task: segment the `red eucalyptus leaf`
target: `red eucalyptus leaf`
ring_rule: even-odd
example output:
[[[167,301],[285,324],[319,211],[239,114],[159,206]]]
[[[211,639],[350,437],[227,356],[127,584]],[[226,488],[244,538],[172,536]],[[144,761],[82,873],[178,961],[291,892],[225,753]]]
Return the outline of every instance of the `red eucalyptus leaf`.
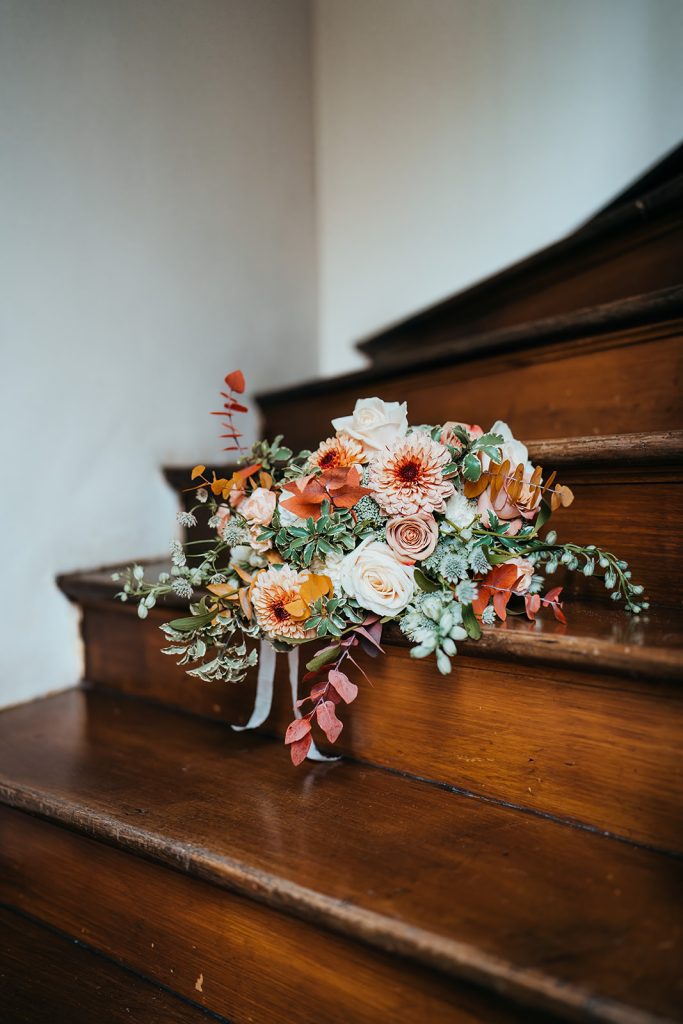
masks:
[[[333,668],[329,673],[329,682],[339,696],[343,699],[345,703],[349,704],[358,696],[358,686],[351,681],[346,674]]]
[[[330,743],[334,743],[339,736],[343,728],[343,723],[337,718],[335,705],[332,701],[326,700],[316,708],[316,712],[318,724],[325,734]]]
[[[539,610],[541,606],[541,600],[539,594],[525,594],[525,604],[527,617],[531,620],[534,620],[536,614]]]
[[[559,604],[556,603],[552,605],[553,613],[557,621],[563,624],[567,624],[567,620]]]
[[[493,605],[497,615],[502,621],[506,621],[507,614],[506,609],[511,596],[509,592],[505,592],[495,591],[493,597]]]
[[[311,730],[311,724],[309,718],[300,718],[291,722],[287,729],[285,737],[285,744],[293,743],[300,740],[308,734]]]
[[[245,388],[245,379],[241,370],[235,370],[226,375],[225,382],[230,389],[235,392],[240,394],[244,392]]]
[[[290,752],[292,763],[296,766],[300,765],[305,760],[312,743],[312,738],[310,733],[300,739],[292,743],[290,747]]]
[[[563,588],[560,586],[550,590],[544,595],[543,599],[543,603],[552,603],[558,600],[561,594]]]

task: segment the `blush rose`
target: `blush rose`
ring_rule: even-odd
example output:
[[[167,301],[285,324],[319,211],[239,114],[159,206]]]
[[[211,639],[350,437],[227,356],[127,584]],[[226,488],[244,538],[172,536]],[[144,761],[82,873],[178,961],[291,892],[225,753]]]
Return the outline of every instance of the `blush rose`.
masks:
[[[388,521],[386,527],[386,542],[396,553],[401,560],[408,563],[424,560],[432,554],[435,549],[438,540],[439,532],[438,524],[431,514],[417,513],[410,516],[393,518]]]

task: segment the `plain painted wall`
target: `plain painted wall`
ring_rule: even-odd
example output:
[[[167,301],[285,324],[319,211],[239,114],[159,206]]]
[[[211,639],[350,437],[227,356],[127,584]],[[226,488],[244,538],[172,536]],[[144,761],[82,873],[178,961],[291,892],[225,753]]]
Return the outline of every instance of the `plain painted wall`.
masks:
[[[174,529],[175,502],[160,473],[162,464],[210,460],[220,453],[215,417],[210,417],[224,373],[240,364],[254,389],[299,379],[317,367],[310,12],[303,0],[0,0],[0,331],[2,611],[0,618],[0,704],[74,684],[81,674],[76,613],[55,588],[55,573],[166,551]]]
[[[353,342],[500,269],[569,232],[683,137],[683,3],[679,0],[315,0],[315,62],[321,358],[323,371],[332,373],[358,364]]]

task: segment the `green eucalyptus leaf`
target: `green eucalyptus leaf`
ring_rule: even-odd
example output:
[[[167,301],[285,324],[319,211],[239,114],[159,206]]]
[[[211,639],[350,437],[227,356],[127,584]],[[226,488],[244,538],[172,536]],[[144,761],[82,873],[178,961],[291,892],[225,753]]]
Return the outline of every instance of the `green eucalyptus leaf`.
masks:
[[[475,482],[480,478],[482,471],[482,467],[478,458],[472,454],[468,454],[463,461],[463,475],[468,481]]]
[[[471,639],[478,640],[481,635],[481,628],[471,604],[462,605],[462,616],[463,626]]]
[[[414,578],[420,589],[427,593],[438,592],[441,588],[438,584],[429,579],[420,568],[415,568],[414,573]]]

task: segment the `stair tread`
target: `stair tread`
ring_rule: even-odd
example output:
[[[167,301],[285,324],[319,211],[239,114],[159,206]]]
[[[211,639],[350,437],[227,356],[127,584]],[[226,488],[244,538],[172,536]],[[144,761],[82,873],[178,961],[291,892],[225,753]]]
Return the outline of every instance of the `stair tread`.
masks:
[[[436,341],[423,337],[421,325],[406,349],[389,345],[390,356],[368,366],[331,377],[312,377],[302,382],[259,393],[254,397],[264,411],[275,405],[295,399],[305,399],[315,395],[325,395],[353,386],[364,390],[366,386],[402,375],[413,369],[423,371],[498,355],[522,349],[542,347],[579,338],[611,334],[642,324],[680,321],[683,310],[683,286],[677,285],[662,290],[590,306],[564,313],[491,328],[472,325],[464,332],[447,331],[443,338]],[[374,357],[375,353],[361,344],[357,346]]]
[[[481,640],[461,645],[460,651],[472,656],[512,658],[561,664],[579,669],[621,672],[634,676],[674,679],[683,679],[683,626],[678,608],[652,606],[646,614],[635,617],[610,604],[568,601],[565,608],[568,625],[558,623],[548,614],[539,616],[534,624],[522,616],[509,616],[507,622],[483,628]],[[118,565],[63,575],[57,580],[61,588],[71,599],[78,601],[112,601],[112,610],[133,607],[113,602],[121,585],[110,578]],[[390,626],[385,632],[385,644],[404,645],[408,642],[398,627]],[[165,559],[141,560],[151,577],[169,568]],[[169,609],[187,605],[180,599],[171,596],[167,603]]]
[[[374,945],[403,954],[446,973],[496,987],[523,1002],[570,1016],[619,1021],[665,1019],[680,1010],[681,988],[677,981],[679,919],[673,896],[682,871],[678,859],[375,768],[349,763],[291,768],[280,744],[133,700],[74,690],[0,713],[0,798],[6,803],[190,873]]]
[[[0,990],[2,994],[2,1024],[43,1024],[58,1012],[58,1019],[68,1020],[70,1024],[91,1024],[95,1018],[111,1024],[121,1022],[143,1022],[147,1024],[196,1024],[219,1019],[94,952],[77,942],[0,906]]]

